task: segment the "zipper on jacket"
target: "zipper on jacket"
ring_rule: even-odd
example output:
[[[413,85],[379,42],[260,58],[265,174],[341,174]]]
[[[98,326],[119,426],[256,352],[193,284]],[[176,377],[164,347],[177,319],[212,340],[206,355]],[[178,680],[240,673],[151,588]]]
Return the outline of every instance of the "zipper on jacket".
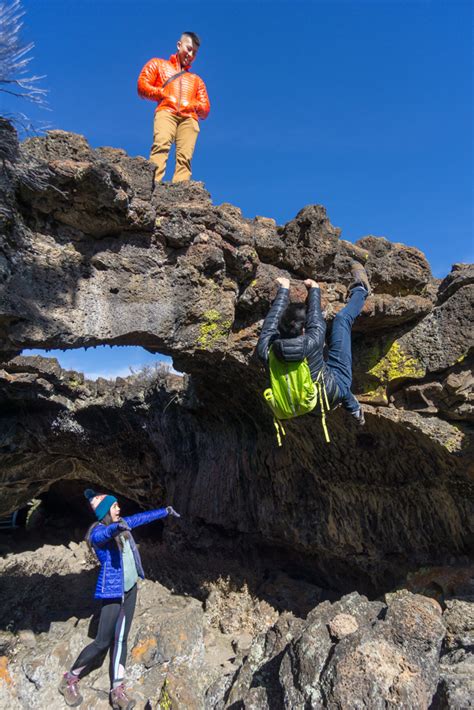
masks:
[[[105,561],[104,565],[103,574],[102,591],[102,593],[104,593],[105,585],[106,572],[107,562]]]
[[[178,107],[178,111],[179,111],[181,103],[182,91],[182,77],[180,77],[179,80],[179,90]]]
[[[125,594],[124,585],[124,572],[123,555],[123,551],[120,545],[119,539],[120,535],[116,538],[116,542],[119,552],[121,564],[122,578],[122,593],[121,597],[122,601],[122,606],[124,603],[124,598]]]

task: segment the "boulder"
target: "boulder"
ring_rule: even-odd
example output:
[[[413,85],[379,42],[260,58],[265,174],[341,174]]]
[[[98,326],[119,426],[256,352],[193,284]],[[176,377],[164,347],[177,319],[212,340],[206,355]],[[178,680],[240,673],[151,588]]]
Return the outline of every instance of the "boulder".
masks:
[[[248,657],[216,707],[269,708],[317,708],[356,707],[383,708],[389,706],[429,708],[438,686],[438,662],[445,630],[439,605],[428,598],[406,592],[391,595],[386,606],[353,593],[333,605],[326,602],[316,607],[303,622],[282,616],[273,628],[255,640]],[[343,633],[330,633],[338,627]]]

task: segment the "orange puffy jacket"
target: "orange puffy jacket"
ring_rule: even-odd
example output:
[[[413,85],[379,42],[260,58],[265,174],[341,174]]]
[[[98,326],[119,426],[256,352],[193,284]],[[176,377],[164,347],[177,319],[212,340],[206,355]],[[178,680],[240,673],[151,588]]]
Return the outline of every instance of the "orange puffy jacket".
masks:
[[[210,105],[205,84],[200,77],[186,69],[186,73],[171,82],[164,89],[160,88],[173,75],[181,71],[178,55],[172,55],[168,61],[163,59],[153,58],[141,70],[138,80],[138,92],[141,97],[157,101],[158,105],[156,111],[165,110],[181,116],[205,119],[209,113]]]

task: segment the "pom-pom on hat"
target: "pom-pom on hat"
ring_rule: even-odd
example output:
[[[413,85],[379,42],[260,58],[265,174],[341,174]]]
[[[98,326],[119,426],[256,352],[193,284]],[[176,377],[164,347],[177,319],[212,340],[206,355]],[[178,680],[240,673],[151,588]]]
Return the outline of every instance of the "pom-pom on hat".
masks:
[[[84,492],[85,497],[87,498],[98,520],[101,521],[105,515],[109,512],[110,508],[113,504],[118,502],[115,496],[104,494],[98,494],[91,489],[86,489]]]

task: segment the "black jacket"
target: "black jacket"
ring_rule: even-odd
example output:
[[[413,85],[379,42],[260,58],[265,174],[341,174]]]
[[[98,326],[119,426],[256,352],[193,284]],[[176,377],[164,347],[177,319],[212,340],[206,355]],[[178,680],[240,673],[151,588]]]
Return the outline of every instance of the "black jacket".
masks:
[[[306,322],[304,335],[286,339],[280,337],[278,326],[280,318],[289,303],[289,290],[280,286],[276,297],[264,321],[257,346],[257,352],[260,359],[267,365],[270,347],[273,346],[273,352],[280,360],[293,361],[300,361],[306,358],[314,382],[321,371],[325,384],[330,406],[333,407],[340,403],[354,415],[360,410],[360,406],[353,394],[349,392],[342,398],[333,373],[324,360],[323,353],[326,334],[326,323],[321,312],[321,293],[319,288],[310,288],[308,294]]]

